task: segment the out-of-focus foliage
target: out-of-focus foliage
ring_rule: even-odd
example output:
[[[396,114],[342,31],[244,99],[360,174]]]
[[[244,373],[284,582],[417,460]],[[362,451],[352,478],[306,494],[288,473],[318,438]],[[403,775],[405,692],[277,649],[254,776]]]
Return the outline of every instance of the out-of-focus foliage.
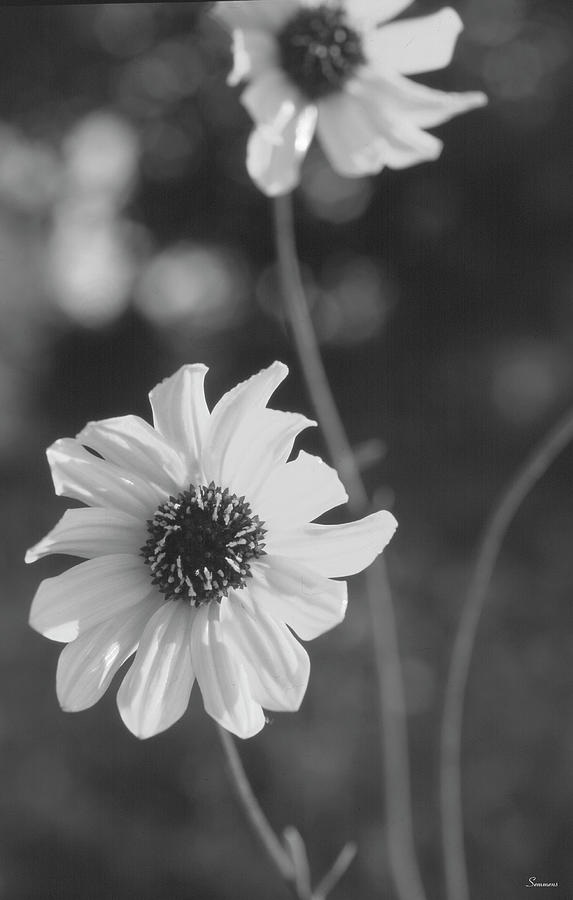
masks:
[[[34,587],[58,566],[49,560],[24,570],[23,550],[49,529],[66,504],[53,498],[42,449],[57,437],[76,433],[88,419],[131,412],[146,414],[144,391],[185,361],[203,361],[213,367],[213,396],[275,357],[290,362],[295,372],[280,396],[286,409],[308,406],[279,305],[269,207],[245,175],[244,150],[250,123],[225,79],[230,59],[227,37],[197,3],[0,7],[0,476],[2,484],[2,601],[0,607],[0,895],[12,900],[278,898],[282,893],[233,802],[215,735],[195,696],[188,716],[162,737],[140,744],[124,730],[110,696],[92,710],[70,717],[57,708],[53,679],[58,648],[29,631],[25,622]],[[445,150],[439,162],[370,179],[341,180],[313,147],[297,197],[298,235],[306,282],[329,374],[353,442],[383,441],[363,446],[368,484],[382,505],[394,500],[401,527],[389,554],[405,661],[418,841],[432,896],[443,894],[437,840],[436,742],[445,670],[476,540],[493,499],[534,440],[573,397],[573,11],[570,0],[467,0],[455,5],[467,25],[451,67],[426,81],[449,90],[486,89],[491,107],[444,126]],[[573,636],[571,624],[573,509],[570,452],[535,491],[514,526],[495,576],[472,667],[464,739],[464,783],[471,882],[475,898],[520,897],[530,874],[573,891]],[[357,840],[360,851],[337,897],[392,897],[384,856],[370,636],[360,580],[355,580],[346,624],[312,645],[313,677],[300,714],[277,717],[260,737],[240,747],[255,787],[277,829],[291,822],[303,833],[318,876],[346,840]],[[323,449],[316,434],[303,441],[308,450]],[[440,4],[420,1],[411,11],[427,12]]]

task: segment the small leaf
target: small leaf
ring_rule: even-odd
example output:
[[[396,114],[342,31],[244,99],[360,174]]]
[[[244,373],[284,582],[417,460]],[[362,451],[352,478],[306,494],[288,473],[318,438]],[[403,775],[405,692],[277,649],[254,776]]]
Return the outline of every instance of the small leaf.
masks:
[[[285,848],[292,861],[295,877],[295,882],[298,894],[302,897],[311,895],[310,872],[308,857],[303,839],[297,829],[292,826],[287,826],[283,832],[283,840]]]
[[[349,842],[342,849],[336,858],[330,870],[326,873],[313,893],[313,900],[325,900],[335,887],[344,875],[355,857],[357,850],[356,844]]]

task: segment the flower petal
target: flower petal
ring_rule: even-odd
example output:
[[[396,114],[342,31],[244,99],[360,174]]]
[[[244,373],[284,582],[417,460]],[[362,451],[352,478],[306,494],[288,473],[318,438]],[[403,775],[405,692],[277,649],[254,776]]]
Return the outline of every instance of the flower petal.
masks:
[[[220,607],[212,603],[199,609],[193,624],[191,643],[192,660],[197,679],[200,686],[206,711],[222,726],[241,738],[251,737],[263,728],[265,720],[261,705],[252,698],[248,676],[246,670],[234,656],[225,638],[219,618]]]
[[[75,712],[91,707],[100,699],[109,686],[113,677],[121,666],[135,651],[146,623],[160,605],[166,601],[157,594],[112,617],[66,645],[59,657],[56,679],[56,690],[61,707],[66,711]]]
[[[437,159],[441,154],[443,147],[443,142],[433,135],[404,122],[402,125],[395,125],[389,135],[389,147],[387,155],[387,164],[390,168],[399,169]]]
[[[347,13],[359,24],[364,28],[371,28],[383,22],[386,22],[398,15],[409,6],[412,4],[413,0],[346,0]]]
[[[59,439],[46,451],[56,494],[79,500],[91,506],[112,508],[139,518],[147,519],[167,494],[138,476],[96,457],[74,439]]]
[[[119,554],[100,557],[78,564],[62,574],[42,581],[35,595],[30,612],[30,626],[52,640],[67,642],[73,640],[95,626],[143,600],[156,591],[152,587],[148,571],[142,559],[130,554]]]
[[[249,139],[247,149],[247,169],[252,179],[263,192],[271,197],[288,192],[298,183],[301,163],[313,138],[317,119],[317,110],[314,104],[308,104],[295,86],[290,83],[283,72],[278,69],[269,69],[252,82],[242,94],[241,100],[257,124]]]
[[[339,624],[345,616],[347,604],[347,585],[345,581],[335,581],[317,574],[302,563],[278,556],[268,555],[251,565],[251,577],[244,591],[257,611],[264,611],[290,627],[304,640],[312,640]]]
[[[140,417],[129,415],[88,423],[76,437],[78,441],[99,453],[104,459],[138,475],[145,480],[158,484],[162,490],[171,493],[179,488],[186,475],[185,466],[180,456],[152,426]]]
[[[186,604],[177,602],[165,602],[148,622],[143,632],[135,658],[118,691],[117,702],[122,719],[131,732],[139,738],[148,738],[168,728],[180,718],[187,708],[194,679],[190,648],[190,633],[195,611]]]
[[[333,168],[343,176],[356,177],[379,172],[386,164],[388,148],[388,143],[385,137],[374,124],[359,99],[346,90],[325,98],[319,103],[318,114],[317,133],[325,153]]]
[[[402,168],[438,158],[442,150],[444,144],[436,137],[422,130],[411,118],[383,103],[379,82],[363,75],[354,81],[349,87],[357,101],[361,104],[368,119],[386,141],[385,164],[393,168]]]
[[[145,527],[141,521],[125,513],[116,510],[87,507],[67,510],[53,529],[37,544],[26,552],[25,561],[30,563],[50,554],[64,554],[86,558],[90,558],[112,554],[130,554],[137,555],[146,538]]]
[[[222,21],[228,28],[258,28],[274,32],[278,32],[289,18],[296,13],[299,7],[298,0],[247,0],[225,0],[216,4],[214,15]]]
[[[263,410],[273,393],[288,373],[288,367],[276,360],[273,364],[240,383],[224,394],[215,406],[212,412],[209,431],[205,444],[203,463],[209,480],[218,476],[235,434],[248,414],[256,410]]]
[[[435,158],[441,153],[442,143],[436,137],[423,133],[421,129],[437,125],[455,115],[483,105],[488,100],[480,91],[459,94],[437,91],[406,79],[397,73],[378,75],[365,68],[357,78],[347,84],[345,91],[320,102],[317,131],[325,152],[334,168],[340,173],[351,177],[377,172],[385,165],[399,168]]]
[[[355,85],[358,90],[368,93],[369,100],[377,102],[381,111],[387,118],[391,117],[401,120],[409,120],[419,128],[429,128],[437,126],[457,115],[485,105],[487,101],[486,95],[479,91],[458,93],[440,91],[415,82],[396,73],[377,77],[366,70]]]
[[[187,480],[194,482],[200,480],[199,465],[204,439],[208,428],[210,416],[204,393],[204,380],[208,369],[203,363],[182,366],[175,374],[160,383],[148,394],[153,412],[154,426],[171,446],[175,448],[185,461],[187,468]]]
[[[278,142],[287,124],[295,119],[304,108],[305,102],[300,92],[288,78],[284,71],[279,68],[273,68],[264,72],[252,81],[241,94],[241,101],[257,125],[264,126],[270,139],[274,138]]]
[[[244,80],[257,78],[268,69],[276,68],[278,63],[278,48],[275,40],[265,31],[249,29],[236,29],[233,33],[233,68],[226,81],[231,85],[236,85]]]
[[[318,457],[301,450],[296,459],[274,469],[258,491],[252,493],[252,502],[255,510],[261,519],[271,527],[279,529],[289,529],[310,522],[325,512],[346,502],[348,496],[335,470]]]
[[[359,572],[366,568],[388,543],[397,527],[397,523],[393,515],[386,511],[379,511],[355,522],[339,525],[323,525],[311,524],[290,532],[276,533],[270,532],[266,539],[267,552],[300,561],[323,576],[330,577],[348,576]]]
[[[267,710],[294,711],[299,708],[307,688],[310,671],[310,661],[307,653],[285,625],[277,621],[261,609],[254,612],[251,605],[242,601],[243,590],[230,593],[222,621],[225,634],[233,645],[248,675],[252,698]]]
[[[264,194],[271,197],[283,195],[293,190],[299,182],[301,165],[314,135],[317,119],[317,108],[313,105],[309,105],[294,119],[287,124],[282,133],[279,141],[272,138],[262,126],[255,129],[250,135],[247,148],[247,170],[253,181]]]
[[[276,467],[284,464],[290,455],[294,441],[302,430],[317,424],[300,414],[264,409],[257,409],[248,414],[230,438],[225,453],[221,458],[219,468],[206,467],[205,471],[210,473],[207,479],[228,487],[236,494],[246,496],[249,502]]]
[[[371,66],[378,69],[382,74],[390,69],[394,69],[403,74],[413,74],[441,69],[450,64],[458,36],[464,26],[457,12],[450,8],[444,8],[430,15],[402,20],[369,32],[365,37],[365,47],[366,55]]]
[[[346,93],[340,95],[331,102],[321,105],[319,112],[319,131],[325,151],[335,169],[344,175],[353,176],[378,172],[386,165],[396,168],[401,168],[437,158],[442,150],[442,143],[438,138],[423,131],[403,113],[384,105],[380,85],[381,79],[361,76],[347,85]],[[346,117],[344,129],[336,113],[337,105],[344,111],[339,114]]]
[[[288,374],[288,367],[280,361],[274,361],[272,364],[239,383],[225,393],[213,408],[210,437],[218,433],[217,429],[221,426],[222,420],[225,420],[224,430],[229,430],[230,426],[235,427],[245,413],[255,407],[264,409],[272,395]]]

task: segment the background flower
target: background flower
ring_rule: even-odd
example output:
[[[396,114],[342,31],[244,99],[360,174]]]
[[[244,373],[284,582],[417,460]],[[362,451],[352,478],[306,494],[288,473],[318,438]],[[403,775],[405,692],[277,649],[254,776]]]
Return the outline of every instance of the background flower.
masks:
[[[343,0],[333,3],[310,0],[226,0],[217,4],[216,13],[233,31],[234,68],[229,77],[229,83],[250,82],[240,98],[257,125],[248,141],[247,168],[255,183],[270,196],[290,192],[300,179],[300,165],[316,132],[330,163],[341,175],[355,177],[378,172],[385,166],[401,169],[439,156],[442,142],[424,130],[487,102],[483,92],[453,94],[427,88],[403,76],[442,69],[450,63],[462,24],[458,14],[449,7],[425,17],[389,21],[409,6],[412,0]]]
[[[123,722],[139,737],[146,738],[171,726],[184,713],[196,678],[207,710],[222,725],[241,737],[250,737],[264,727],[264,710],[298,710],[308,684],[309,657],[288,628],[309,641],[340,622],[346,611],[346,584],[332,579],[362,571],[384,547],[397,527],[393,515],[380,511],[348,525],[308,524],[348,498],[335,472],[317,457],[302,453],[288,463],[296,434],[313,423],[303,416],[266,409],[268,399],[289,371],[278,362],[226,393],[209,414],[204,395],[205,365],[187,365],[150,392],[155,428],[131,415],[88,424],[76,438],[59,440],[47,451],[56,492],[88,504],[89,508],[70,510],[44,539],[26,555],[28,563],[53,553],[77,555],[88,560],[40,585],[31,607],[30,625],[50,639],[68,642],[60,657],[57,675],[57,695],[64,710],[79,711],[97,703],[123,662],[138,651],[117,695]]]

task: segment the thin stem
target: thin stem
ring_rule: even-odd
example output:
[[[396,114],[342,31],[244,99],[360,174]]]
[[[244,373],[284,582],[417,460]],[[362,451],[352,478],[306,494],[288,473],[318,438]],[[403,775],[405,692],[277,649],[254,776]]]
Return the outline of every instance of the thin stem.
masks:
[[[369,507],[368,497],[329,384],[322,360],[303,285],[296,248],[291,194],[276,198],[274,202],[275,232],[280,279],[285,308],[292,330],[298,355],[307,389],[321,427],[327,447],[341,479],[349,493],[348,506],[354,514],[363,514]]]
[[[425,900],[414,844],[404,690],[394,609],[384,561],[379,557],[367,573],[367,592],[375,645],[375,658],[380,704],[383,750],[382,768],[385,788],[389,863],[400,900]],[[328,382],[304,291],[296,248],[291,195],[275,198],[274,206],[276,244],[283,298],[307,388],[332,460],[349,492],[349,507],[355,515],[364,515],[371,511],[367,493]]]
[[[557,456],[573,438],[573,409],[569,411],[535,448],[504,491],[485,528],[454,643],[446,687],[441,739],[440,772],[442,838],[448,900],[469,900],[470,895],[464,846],[461,777],[461,739],[464,703],[470,665],[478,627],[493,569],[508,528],[523,501]]]
[[[273,830],[261,808],[255,796],[245,772],[233,739],[229,732],[217,724],[219,736],[226,756],[229,769],[238,798],[253,830],[280,876],[285,882],[294,896],[300,900],[311,900],[310,895],[300,893],[296,886],[296,876],[290,859]]]

